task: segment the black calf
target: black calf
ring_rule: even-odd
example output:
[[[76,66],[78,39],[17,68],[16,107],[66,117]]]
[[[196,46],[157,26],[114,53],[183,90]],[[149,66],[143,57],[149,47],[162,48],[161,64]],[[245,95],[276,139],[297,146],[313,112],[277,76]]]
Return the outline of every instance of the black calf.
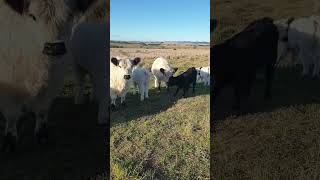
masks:
[[[195,68],[193,67],[191,68],[190,68],[186,71],[180,75],[176,77],[170,77],[168,83],[168,87],[173,86],[177,86],[177,89],[174,95],[175,96],[176,96],[180,89],[183,88],[183,97],[186,97],[186,94],[188,91],[190,84],[193,84],[193,93],[195,93],[195,89],[196,83],[197,72]]]
[[[261,67],[265,67],[265,76],[266,80],[265,93],[264,98],[271,98],[271,84],[274,74],[275,65],[277,57],[278,36],[278,31],[271,18],[262,18],[251,23],[241,32],[221,44],[212,46],[211,49],[211,60],[213,68],[213,103],[220,90],[228,84],[233,84],[235,96],[235,108],[239,109],[241,100],[243,98],[247,98],[250,94],[251,88],[256,76],[257,69]]]

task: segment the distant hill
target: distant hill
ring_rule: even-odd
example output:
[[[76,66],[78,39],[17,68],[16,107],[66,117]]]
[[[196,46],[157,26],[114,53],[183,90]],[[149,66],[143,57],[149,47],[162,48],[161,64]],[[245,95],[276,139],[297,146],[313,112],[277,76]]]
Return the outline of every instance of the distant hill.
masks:
[[[208,42],[198,41],[200,42],[186,41],[143,41],[145,42],[139,41],[117,41],[111,40],[111,43],[115,43],[128,44],[133,44],[150,45],[202,45],[206,46],[211,44]]]

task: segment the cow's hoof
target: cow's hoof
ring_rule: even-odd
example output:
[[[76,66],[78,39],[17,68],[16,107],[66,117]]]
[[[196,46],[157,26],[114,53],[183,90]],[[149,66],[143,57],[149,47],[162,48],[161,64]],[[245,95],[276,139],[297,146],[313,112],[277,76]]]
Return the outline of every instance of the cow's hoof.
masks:
[[[15,151],[16,148],[17,138],[10,133],[7,133],[4,138],[3,143],[1,150],[4,152],[8,151],[12,152]]]
[[[39,144],[47,144],[48,142],[48,127],[46,123],[43,123],[36,134],[36,137]]]

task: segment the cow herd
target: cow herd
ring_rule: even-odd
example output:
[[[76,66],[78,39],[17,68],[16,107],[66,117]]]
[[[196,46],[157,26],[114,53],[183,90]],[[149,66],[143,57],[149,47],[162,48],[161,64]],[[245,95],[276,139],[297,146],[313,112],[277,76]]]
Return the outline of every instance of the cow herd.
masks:
[[[140,96],[140,100],[144,101],[145,98],[149,98],[149,83],[151,73],[154,77],[155,87],[160,91],[161,83],[165,83],[168,92],[171,86],[178,86],[174,95],[175,97],[181,88],[183,90],[183,97],[185,97],[191,84],[195,94],[195,88],[197,80],[201,82],[202,81],[206,85],[210,85],[210,67],[203,67],[197,68],[191,67],[181,74],[177,76],[174,76],[178,69],[173,67],[165,58],[161,57],[155,59],[150,70],[146,68],[137,66],[142,60],[138,57],[132,59],[117,57],[112,57],[110,61],[110,90],[111,108],[114,109],[116,108],[116,101],[117,97],[120,97],[120,103],[125,106],[125,98],[129,89],[133,84],[136,89],[134,91],[134,95],[137,89]]]
[[[303,66],[302,76],[307,76],[311,68],[313,68],[312,75],[313,78],[319,77],[320,65],[320,31],[319,26],[320,20],[320,16],[310,16],[308,17],[283,19],[276,21],[268,17],[258,19],[252,22],[243,30],[222,43],[211,46],[211,58],[213,69],[213,86],[211,95],[214,101],[224,87],[229,84],[233,85],[235,97],[234,108],[240,110],[241,104],[250,94],[253,83],[256,78],[256,73],[260,68],[264,68],[265,72],[265,87],[264,98],[267,100],[271,98],[271,92],[272,82],[274,78],[275,70],[280,61],[286,57],[291,52],[293,59],[298,60]],[[213,20],[211,24],[216,28],[218,24],[217,20]]]

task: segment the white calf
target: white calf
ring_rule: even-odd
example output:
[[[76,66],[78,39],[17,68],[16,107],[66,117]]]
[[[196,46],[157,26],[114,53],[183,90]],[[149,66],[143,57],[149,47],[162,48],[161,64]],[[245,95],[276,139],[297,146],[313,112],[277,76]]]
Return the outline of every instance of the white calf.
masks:
[[[210,66],[208,66],[204,67],[196,68],[197,72],[197,80],[204,83],[205,85],[210,86]]]
[[[279,59],[278,61],[285,57],[289,52],[293,54],[294,59],[298,59],[303,65],[303,70],[302,75],[304,76],[308,74],[310,69],[311,65],[315,65],[314,66],[312,77],[319,77],[320,63],[320,41],[319,43],[320,37],[320,16],[311,16],[309,17],[295,19],[288,24],[283,23],[283,20],[275,22],[278,27],[280,33],[279,44],[279,56],[278,54]]]
[[[74,59],[75,80],[75,104],[82,104],[84,101],[84,87],[85,75],[89,73],[93,87],[92,99],[99,103],[98,120],[98,124],[106,124],[108,117],[108,95],[109,93],[107,88],[108,76],[108,72],[107,65],[108,61],[107,58],[109,55],[109,44],[107,36],[109,32],[108,23],[90,23],[84,22],[79,24],[75,27],[73,31],[73,35],[70,42],[70,49]]]
[[[149,87],[149,83],[150,73],[147,69],[139,67],[134,67],[132,74],[132,80],[136,89],[138,85],[138,89],[140,96],[140,100],[143,101],[145,97],[146,98],[149,98],[148,93]]]
[[[166,85],[167,87],[167,83],[170,77],[176,72],[178,68],[173,68],[167,61],[167,60],[162,57],[159,57],[153,62],[151,70],[153,75],[154,75],[155,79],[155,88],[159,87],[157,88],[160,90],[161,81],[162,83],[163,81]]]
[[[116,103],[116,99],[117,97],[121,97],[121,104],[123,104],[126,96],[128,89],[132,82],[132,77],[131,79],[132,71],[133,67],[137,65],[140,61],[140,58],[130,59],[122,59],[118,57],[114,58],[115,57],[111,58],[110,67],[110,93],[112,108],[115,108]]]

